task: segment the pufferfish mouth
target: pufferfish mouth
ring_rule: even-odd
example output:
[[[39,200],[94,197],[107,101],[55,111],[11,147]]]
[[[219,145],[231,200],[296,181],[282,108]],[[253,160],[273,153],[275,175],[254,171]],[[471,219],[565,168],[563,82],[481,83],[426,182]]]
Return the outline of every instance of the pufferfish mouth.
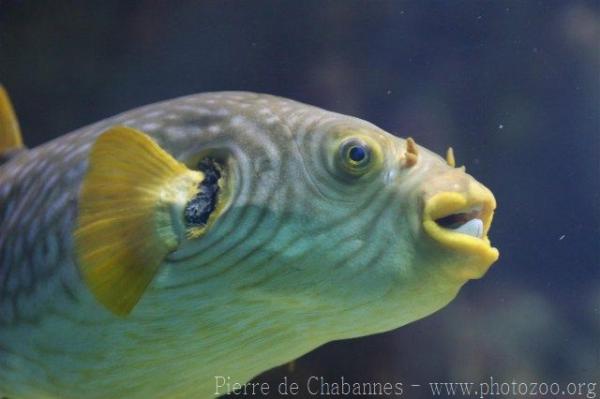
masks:
[[[423,218],[423,226],[428,235],[444,247],[468,255],[472,255],[480,259],[482,265],[489,266],[498,259],[499,253],[497,249],[492,247],[487,236],[491,223],[496,204],[493,195],[486,190],[480,189],[470,193],[444,192],[439,193],[426,200]]]

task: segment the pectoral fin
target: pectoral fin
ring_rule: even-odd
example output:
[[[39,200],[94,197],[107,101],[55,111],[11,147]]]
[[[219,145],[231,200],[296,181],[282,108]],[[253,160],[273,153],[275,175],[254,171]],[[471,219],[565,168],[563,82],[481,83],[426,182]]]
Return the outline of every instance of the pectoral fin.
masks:
[[[0,85],[0,155],[23,148],[23,142],[17,118],[8,95],[2,85]]]
[[[78,223],[75,233],[76,252],[81,273],[90,290],[99,301],[116,315],[127,315],[140,299],[166,256],[177,248],[181,239],[185,238],[185,229],[180,226],[186,204],[193,198],[204,176],[202,172],[191,170],[173,158],[144,133],[127,127],[117,126],[100,135],[90,152],[89,167],[80,191]]]

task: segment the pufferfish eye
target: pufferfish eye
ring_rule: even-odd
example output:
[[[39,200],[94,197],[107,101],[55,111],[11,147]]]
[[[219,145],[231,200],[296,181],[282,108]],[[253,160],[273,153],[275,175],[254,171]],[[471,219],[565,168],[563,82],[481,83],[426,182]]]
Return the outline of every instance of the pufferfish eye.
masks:
[[[352,175],[359,176],[367,172],[372,162],[372,152],[368,145],[360,140],[355,139],[351,139],[344,142],[340,145],[340,157],[341,165],[344,169],[344,170]]]
[[[348,154],[350,160],[356,163],[359,163],[363,161],[367,158],[367,150],[365,147],[361,146],[354,146],[352,147],[351,147]]]

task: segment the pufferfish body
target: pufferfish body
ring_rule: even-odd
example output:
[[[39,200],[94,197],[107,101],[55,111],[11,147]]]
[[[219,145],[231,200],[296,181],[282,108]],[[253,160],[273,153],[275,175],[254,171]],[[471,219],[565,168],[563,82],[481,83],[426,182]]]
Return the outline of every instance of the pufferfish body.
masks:
[[[225,92],[194,95],[139,108],[96,123],[32,149],[24,149],[16,119],[4,90],[0,90],[0,395],[13,399],[199,398],[215,396],[215,376],[227,376],[231,382],[244,383],[265,370],[290,361],[327,342],[391,330],[430,314],[451,302],[464,282],[481,277],[498,256],[487,237],[496,203],[490,191],[455,165],[451,152],[446,160],[408,140],[398,138],[367,122],[274,96],[242,92]]]

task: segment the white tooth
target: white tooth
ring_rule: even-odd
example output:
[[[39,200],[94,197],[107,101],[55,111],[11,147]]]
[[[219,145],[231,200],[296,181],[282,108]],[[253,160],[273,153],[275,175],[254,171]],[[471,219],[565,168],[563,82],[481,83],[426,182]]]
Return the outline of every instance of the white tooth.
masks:
[[[474,218],[470,220],[464,224],[454,230],[455,232],[472,236],[479,238],[483,238],[483,223],[481,219]]]

